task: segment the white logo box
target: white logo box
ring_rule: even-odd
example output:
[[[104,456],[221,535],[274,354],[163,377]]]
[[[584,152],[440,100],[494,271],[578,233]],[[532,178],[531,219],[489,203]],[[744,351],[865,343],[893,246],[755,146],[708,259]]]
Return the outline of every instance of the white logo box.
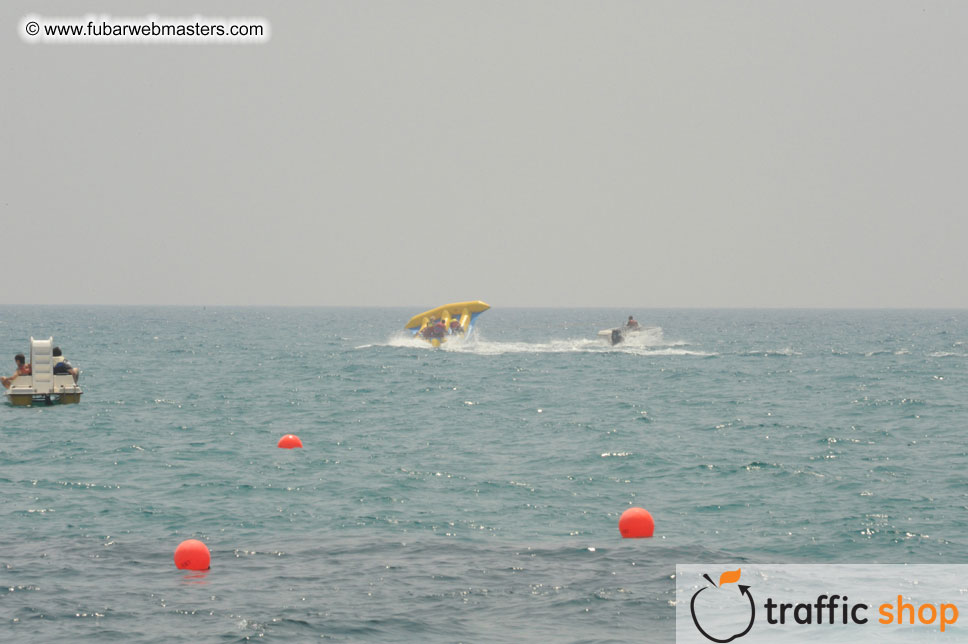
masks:
[[[891,565],[869,564],[805,565],[797,564],[747,564],[732,562],[680,564],[676,566],[676,644],[700,644],[732,642],[737,644],[803,642],[968,642],[968,565]]]

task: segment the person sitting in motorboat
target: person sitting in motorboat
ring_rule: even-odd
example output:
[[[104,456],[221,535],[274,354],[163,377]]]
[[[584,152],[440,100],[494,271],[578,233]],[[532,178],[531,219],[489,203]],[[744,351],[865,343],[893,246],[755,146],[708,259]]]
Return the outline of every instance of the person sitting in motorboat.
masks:
[[[626,327],[631,329],[635,329],[639,328],[639,323],[630,315],[626,324],[625,325]]]
[[[69,374],[73,376],[74,382],[77,383],[79,374],[79,369],[73,367],[62,354],[60,347],[54,347],[52,351],[53,359],[54,362],[53,373],[55,375]]]
[[[446,325],[442,319],[438,319],[433,328],[433,337],[439,338],[443,338],[446,333]]]
[[[25,356],[21,353],[15,354],[15,362],[17,366],[16,372],[11,377],[0,377],[0,379],[4,388],[9,388],[14,380],[20,375],[32,375],[31,364],[25,362]]]

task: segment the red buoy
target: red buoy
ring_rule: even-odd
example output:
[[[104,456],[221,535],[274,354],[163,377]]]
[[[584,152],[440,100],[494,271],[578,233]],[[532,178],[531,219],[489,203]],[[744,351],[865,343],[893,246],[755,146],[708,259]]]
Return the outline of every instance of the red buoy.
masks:
[[[650,513],[646,510],[638,507],[634,507],[624,511],[619,520],[619,529],[623,538],[648,538],[653,536],[654,530],[654,520]]]
[[[174,553],[174,561],[177,568],[199,571],[210,569],[210,552],[204,543],[198,540],[190,539],[179,544]]]
[[[303,446],[301,440],[296,436],[292,434],[288,434],[279,439],[277,446],[280,448],[290,449],[295,448],[302,448]]]

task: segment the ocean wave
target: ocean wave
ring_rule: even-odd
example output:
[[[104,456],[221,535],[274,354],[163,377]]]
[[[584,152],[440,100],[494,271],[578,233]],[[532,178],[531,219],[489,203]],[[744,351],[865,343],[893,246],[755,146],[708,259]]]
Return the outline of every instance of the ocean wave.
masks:
[[[760,357],[782,357],[803,356],[802,352],[796,351],[789,347],[781,349],[767,350],[752,350],[736,354],[741,356]]]
[[[621,353],[642,356],[694,356],[705,357],[717,355],[709,352],[672,348],[657,348],[627,345],[608,346],[596,341],[581,339],[577,340],[560,340],[541,343],[511,342],[494,342],[482,341],[454,346],[444,345],[441,349],[448,351],[486,355],[497,355],[523,353]]]
[[[720,355],[719,353],[695,350],[691,350],[670,348],[656,349],[639,351],[633,350],[625,350],[624,352],[638,355],[649,356],[683,356],[706,357],[716,357]]]

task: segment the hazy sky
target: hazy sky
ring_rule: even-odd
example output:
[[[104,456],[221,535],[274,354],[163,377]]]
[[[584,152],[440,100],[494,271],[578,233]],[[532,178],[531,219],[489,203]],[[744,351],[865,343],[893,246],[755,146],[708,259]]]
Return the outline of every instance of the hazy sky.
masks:
[[[0,238],[4,243],[0,303],[391,305],[433,306],[452,300],[483,299],[496,306],[746,307],[968,307],[968,3],[962,2],[453,1],[173,2],[13,2],[0,5]],[[271,40],[263,45],[27,44],[19,37],[19,23],[28,12],[44,16],[263,16],[271,25]]]

